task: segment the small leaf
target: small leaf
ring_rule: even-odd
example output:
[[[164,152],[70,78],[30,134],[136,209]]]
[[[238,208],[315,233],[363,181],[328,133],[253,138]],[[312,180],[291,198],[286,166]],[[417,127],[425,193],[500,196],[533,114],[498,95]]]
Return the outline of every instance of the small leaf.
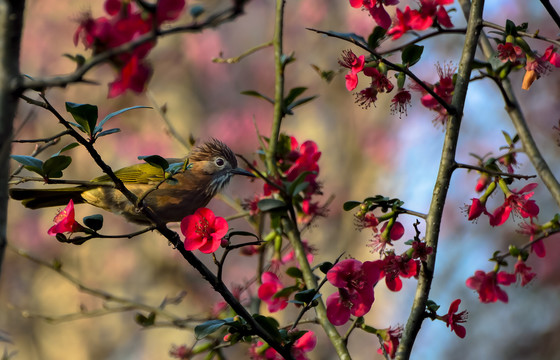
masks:
[[[303,278],[303,274],[301,270],[296,267],[291,267],[286,270],[286,274],[291,277],[297,279],[297,278],[301,279]]]
[[[57,153],[54,155],[58,155],[63,152],[68,151],[74,148],[79,146],[79,143],[75,142],[73,143],[69,143],[71,144],[67,145],[64,147]]]
[[[508,19],[506,21],[506,25],[505,29],[506,31],[506,35],[508,35],[517,36],[517,32],[516,27],[514,22]]]
[[[318,265],[320,270],[323,274],[327,274],[327,273],[334,265],[330,262],[326,261],[328,262],[324,262]]]
[[[290,111],[295,108],[313,100],[318,97],[316,96],[316,94],[315,96],[311,96],[300,99],[296,101],[295,101],[287,107],[287,110]]]
[[[100,230],[103,226],[103,216],[100,214],[95,214],[93,215],[87,216],[83,218],[84,225],[89,228],[95,231],[96,231]]]
[[[292,89],[291,89],[286,97],[285,96],[284,102],[284,106],[287,107],[299,96],[308,89],[305,87],[297,87]]]
[[[66,102],[66,109],[73,117],[76,121],[83,129],[86,134],[92,135],[96,125],[98,117],[98,107],[94,105],[88,104],[81,104]]]
[[[252,315],[256,321],[274,338],[278,340],[281,340],[281,335],[279,331],[279,324],[274,318],[270,317],[266,317],[262,315],[256,314]]]
[[[113,128],[108,130],[102,131],[95,136],[98,137],[98,138],[104,136],[109,135],[115,133],[117,133],[121,131],[119,128]]]
[[[10,157],[25,166],[28,170],[36,172],[42,175],[43,173],[42,169],[43,165],[42,161],[34,157],[22,155],[11,155]]]
[[[194,18],[196,18],[201,15],[205,12],[205,8],[202,5],[198,4],[190,7],[189,11],[191,16]]]
[[[43,172],[47,178],[58,178],[62,177],[62,170],[66,169],[72,162],[72,158],[68,156],[62,155],[57,155],[46,160],[43,164]]]
[[[387,30],[383,28],[380,26],[376,26],[373,31],[368,38],[368,47],[373,50],[375,50],[379,45],[379,41],[383,39],[385,37]]]
[[[356,201],[348,201],[343,204],[343,208],[345,211],[349,211],[361,205],[363,203]]]
[[[416,44],[411,44],[403,49],[401,58],[402,58],[403,65],[404,64],[408,67],[410,67],[417,63],[420,59],[424,49],[424,46],[414,45]]]
[[[202,339],[218,330],[223,326],[229,324],[233,322],[233,318],[229,318],[222,320],[220,319],[210,320],[196,326],[194,330],[196,339],[198,340]]]
[[[295,294],[294,298],[298,301],[304,302],[304,303],[308,304],[321,297],[321,293],[317,293],[315,289],[308,289],[299,292]]]
[[[286,205],[283,201],[275,199],[262,199],[257,203],[259,210],[260,210],[264,212],[275,210],[285,209]]]
[[[154,324],[155,320],[155,313],[151,312],[147,317],[140,313],[137,313],[135,317],[135,321],[140,325],[144,327],[152,326]]]
[[[333,70],[323,70],[316,65],[315,64],[311,64],[311,66],[321,78],[322,79],[329,83],[333,80],[337,73]]]
[[[274,100],[256,91],[252,90],[248,90],[246,91],[242,91],[241,94],[249,96],[251,96],[263,99],[267,101],[272,104],[274,104]]]
[[[135,106],[131,107],[125,108],[109,114],[98,124],[99,129],[101,129],[107,121],[116,116],[122,113],[130,110],[135,109],[143,108],[152,109],[152,107],[146,106]]]
[[[158,155],[151,155],[147,156],[139,156],[138,158],[139,160],[143,160],[151,165],[155,167],[160,167],[164,172],[169,166],[169,164],[167,160],[162,157]]]

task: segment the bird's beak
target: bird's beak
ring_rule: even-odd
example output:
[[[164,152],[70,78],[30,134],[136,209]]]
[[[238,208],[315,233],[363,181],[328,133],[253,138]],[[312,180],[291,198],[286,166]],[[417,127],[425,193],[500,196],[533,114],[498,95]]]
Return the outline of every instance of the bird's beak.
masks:
[[[244,169],[240,168],[235,168],[231,170],[231,173],[238,175],[242,175],[250,177],[256,177],[254,174]]]

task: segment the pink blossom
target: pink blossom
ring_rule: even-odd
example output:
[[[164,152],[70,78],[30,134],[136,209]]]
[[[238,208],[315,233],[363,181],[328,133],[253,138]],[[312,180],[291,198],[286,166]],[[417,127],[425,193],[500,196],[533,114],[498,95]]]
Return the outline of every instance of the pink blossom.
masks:
[[[545,51],[544,55],[540,58],[543,60],[548,61],[548,62],[556,67],[560,67],[560,57],[556,51],[558,50],[552,45],[550,45]]]
[[[379,265],[381,269],[381,273],[380,277],[385,277],[385,282],[390,291],[399,292],[402,288],[402,281],[399,277],[409,278],[417,275],[419,265],[417,260],[412,259],[405,255],[396,255],[392,253],[386,255],[384,259],[376,261]]]
[[[539,208],[534,200],[529,200],[529,198],[533,196],[534,192],[532,190],[539,184],[535,183],[532,183],[527,185],[520,190],[519,191],[513,190],[506,197],[504,203],[495,210],[490,218],[490,225],[495,226],[499,226],[505,223],[509,217],[510,213],[513,212],[520,215],[524,218],[535,218],[539,213]]]
[[[457,313],[461,299],[457,299],[452,302],[450,306],[447,314],[442,317],[442,320],[446,322],[447,327],[450,327],[452,332],[453,330],[460,338],[464,338],[466,335],[466,329],[460,324],[466,322],[467,316],[468,315],[467,311],[463,311],[459,313]]]
[[[199,250],[207,254],[215,252],[221,244],[221,240],[226,234],[228,230],[228,226],[227,222],[224,218],[215,216],[211,209],[205,208],[199,208],[194,213],[183,218],[180,225],[181,232],[185,237],[184,246],[187,251]]]
[[[407,115],[407,109],[411,102],[411,95],[409,91],[404,89],[402,89],[394,95],[391,101],[392,102],[391,107],[391,114],[399,113],[399,119],[403,114]]]
[[[82,225],[75,221],[75,216],[74,203],[72,199],[71,199],[65,208],[56,215],[54,219],[55,224],[47,231],[48,235],[54,236],[60,233],[72,233],[81,231],[84,229]]]
[[[288,304],[287,297],[275,296],[278,292],[284,288],[277,275],[271,272],[264,272],[261,277],[262,283],[258,290],[258,297],[267,304],[269,312],[276,312],[281,310],[285,308]]]
[[[365,63],[365,59],[364,54],[358,57],[350,50],[344,50],[342,54],[342,59],[338,61],[340,65],[349,69],[351,71],[345,76],[346,80],[346,87],[348,91],[354,90],[357,86],[358,82],[358,78],[357,74],[362,71]]]
[[[480,301],[484,303],[488,303],[495,302],[499,300],[505,303],[508,303],[508,297],[506,292],[500,288],[500,285],[508,286],[516,281],[516,276],[503,271],[497,273],[493,271],[486,273],[483,271],[477,270],[474,275],[466,280],[466,286],[478,292]]]
[[[497,49],[498,53],[498,57],[504,63],[508,61],[515,63],[523,55],[523,51],[520,47],[509,42],[502,44],[498,44]]]
[[[403,327],[401,326],[394,328],[390,328],[378,331],[378,335],[383,339],[383,345],[384,349],[380,348],[377,351],[377,353],[383,355],[385,351],[390,358],[394,358],[396,354],[396,351],[398,347],[400,339],[402,336]]]
[[[524,286],[528,284],[536,275],[536,273],[532,272],[532,268],[527,266],[520,258],[515,265],[514,268],[514,274],[519,276],[521,280],[521,285]]]
[[[327,316],[330,322],[335,325],[342,325],[347,322],[351,314],[355,316],[362,316],[369,312],[374,301],[374,287],[378,280],[380,275],[378,264],[374,262],[366,262],[362,263],[354,259],[347,259],[338,263],[329,270],[327,274],[327,278],[330,283],[340,290],[327,298]]]

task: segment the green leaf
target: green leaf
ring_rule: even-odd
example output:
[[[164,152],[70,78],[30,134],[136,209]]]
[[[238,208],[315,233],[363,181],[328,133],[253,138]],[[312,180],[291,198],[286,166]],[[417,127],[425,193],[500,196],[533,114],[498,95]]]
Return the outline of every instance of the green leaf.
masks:
[[[305,180],[306,177],[311,174],[316,174],[316,172],[308,171],[304,171],[297,176],[296,179],[287,186],[287,190],[288,194],[294,196],[296,195],[306,187],[309,185]],[[302,184],[307,184],[304,188],[300,188]]]
[[[356,201],[348,201],[343,204],[343,208],[345,211],[349,211],[361,205],[363,203]]]
[[[414,45],[416,44],[411,44],[403,49],[401,57],[402,59],[403,64],[404,64],[408,67],[410,67],[417,63],[420,59],[423,52],[424,46]]]
[[[118,128],[114,128],[112,129],[111,129],[99,132],[97,135],[98,138],[104,136],[119,132],[122,131]]]
[[[264,212],[275,210],[285,209],[286,205],[283,201],[275,199],[263,199],[259,201],[257,205],[259,209],[260,210]]]
[[[151,165],[155,167],[160,167],[164,172],[169,166],[169,164],[167,160],[162,157],[158,155],[151,155],[147,156],[139,156],[138,158],[139,160],[143,160]]]
[[[279,341],[281,340],[281,335],[278,328],[279,328],[279,324],[274,318],[270,317],[266,317],[262,315],[258,314],[254,314],[253,317],[272,337]]]
[[[291,267],[286,270],[286,274],[291,277],[297,279],[297,278],[301,279],[303,278],[303,274],[301,270],[296,267]]]
[[[263,99],[267,101],[272,104],[274,104],[274,100],[256,91],[252,90],[248,90],[246,91],[242,91],[241,94],[249,96],[251,96]]]
[[[72,158],[68,156],[62,155],[57,155],[46,160],[43,164],[43,171],[44,175],[48,178],[58,178],[62,177],[62,170],[66,169],[72,162]]]
[[[292,89],[291,89],[286,97],[285,96],[284,102],[284,106],[287,107],[299,96],[308,89],[305,87],[297,87]]]
[[[517,36],[517,32],[515,23],[512,21],[508,19],[507,18],[505,27],[506,31],[506,36],[508,35]]]
[[[333,70],[323,70],[316,65],[315,64],[311,64],[311,66],[321,78],[322,79],[326,81],[328,83],[330,83],[336,75],[337,73]]]
[[[61,153],[72,149],[79,146],[79,143],[75,142],[73,143],[71,143],[62,148],[59,152],[54,155],[55,156],[59,155]]]
[[[20,163],[27,169],[31,171],[35,172],[43,176],[43,162],[40,160],[30,156],[20,155],[10,155],[11,158]]]
[[[96,128],[96,132],[101,130],[105,123],[112,118],[120,114],[133,109],[145,108],[152,109],[152,107],[146,106],[135,106],[131,107],[125,108],[109,114],[100,122]]]
[[[66,102],[66,109],[73,117],[80,126],[81,126],[85,133],[89,134],[91,136],[94,132],[98,117],[98,107],[94,105],[88,104],[81,104]]]
[[[366,47],[368,46],[368,44],[364,38],[354,33],[345,33],[330,31],[323,32],[324,33],[334,37],[340,38],[347,41]]]
[[[287,109],[290,113],[292,109],[293,109],[306,103],[311,101],[318,97],[315,95],[313,96],[311,96],[300,99],[296,101],[295,101],[287,107]]]
[[[308,304],[321,297],[321,293],[317,293],[315,289],[307,289],[296,293],[294,297],[296,301],[299,301]]]
[[[228,318],[223,320],[219,319],[210,320],[196,326],[194,330],[196,339],[198,340],[202,339],[218,330],[225,325],[230,325],[234,323],[233,318]]]
[[[376,26],[373,31],[368,38],[368,47],[373,50],[375,50],[379,45],[380,40],[381,40],[385,37],[387,30],[379,26]]]
[[[189,11],[191,16],[194,18],[196,18],[201,15],[205,12],[205,8],[202,5],[198,4],[190,7]]]
[[[321,272],[325,274],[326,274],[334,265],[330,262],[327,261],[322,263],[318,266]]]
[[[100,214],[95,214],[93,215],[87,216],[83,218],[84,225],[89,228],[95,231],[96,231],[100,230],[103,226],[103,222],[104,220],[102,215]]]

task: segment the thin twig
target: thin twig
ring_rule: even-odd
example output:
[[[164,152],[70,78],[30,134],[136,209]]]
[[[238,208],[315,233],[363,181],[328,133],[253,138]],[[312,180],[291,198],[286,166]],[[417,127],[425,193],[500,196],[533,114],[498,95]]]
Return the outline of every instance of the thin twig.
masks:
[[[417,43],[427,39],[433,37],[444,34],[465,34],[466,28],[461,29],[439,29],[436,31],[418,37],[413,40],[403,44],[394,48],[390,48],[390,49],[377,52],[378,55],[384,55],[399,51],[409,46]]]
[[[475,170],[482,173],[485,173],[492,176],[508,177],[512,178],[528,180],[528,179],[535,178],[538,176],[536,175],[526,175],[507,173],[503,172],[495,171],[482,167],[466,164],[461,163],[457,163],[455,168],[461,168],[471,170]]]
[[[522,36],[536,39],[560,46],[560,41],[550,38],[542,36],[537,32],[535,33],[529,33],[521,31],[517,31],[517,35],[518,34]],[[505,27],[487,21],[483,21],[483,26],[486,27],[495,29],[504,32],[506,31]]]
[[[248,50],[236,57],[227,58],[217,57],[212,59],[212,62],[217,63],[225,63],[230,64],[237,63],[243,59],[244,58],[260,50],[265,48],[270,47],[274,44],[273,43],[272,41],[258,45]]]

